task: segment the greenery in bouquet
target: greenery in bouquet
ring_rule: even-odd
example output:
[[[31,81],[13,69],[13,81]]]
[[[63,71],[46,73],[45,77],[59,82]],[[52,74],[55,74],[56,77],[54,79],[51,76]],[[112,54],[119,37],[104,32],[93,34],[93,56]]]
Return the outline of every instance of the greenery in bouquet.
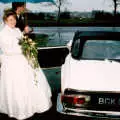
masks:
[[[22,39],[19,41],[19,43],[21,46],[23,53],[27,59],[32,68],[36,69],[37,68],[39,67],[38,56],[38,51],[36,45],[36,43],[30,38],[26,35],[23,35]]]

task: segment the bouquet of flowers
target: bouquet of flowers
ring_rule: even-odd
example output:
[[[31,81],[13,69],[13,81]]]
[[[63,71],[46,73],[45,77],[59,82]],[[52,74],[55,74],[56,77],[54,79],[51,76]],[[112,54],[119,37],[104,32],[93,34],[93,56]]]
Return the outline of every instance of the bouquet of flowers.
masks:
[[[19,43],[21,46],[23,53],[27,59],[32,68],[35,69],[39,67],[38,57],[37,59],[38,55],[38,53],[37,49],[36,44],[33,40],[26,35],[23,35],[22,39],[19,41]]]

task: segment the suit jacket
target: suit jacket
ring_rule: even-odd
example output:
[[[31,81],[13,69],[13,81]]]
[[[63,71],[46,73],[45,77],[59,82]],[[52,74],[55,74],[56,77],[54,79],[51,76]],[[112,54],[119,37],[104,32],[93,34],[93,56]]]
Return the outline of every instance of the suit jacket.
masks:
[[[18,27],[22,32],[24,30],[25,26],[25,17],[22,15],[20,15],[18,19],[18,15],[16,20],[17,24],[16,22],[16,27]]]

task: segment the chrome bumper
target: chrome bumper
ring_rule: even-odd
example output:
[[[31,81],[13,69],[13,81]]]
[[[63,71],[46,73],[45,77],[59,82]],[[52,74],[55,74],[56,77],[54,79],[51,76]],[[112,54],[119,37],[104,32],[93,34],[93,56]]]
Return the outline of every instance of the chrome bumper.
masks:
[[[60,99],[61,95],[60,92],[57,97],[57,104],[56,108],[58,113],[63,114],[69,115],[80,116],[88,117],[97,118],[109,118],[116,119],[120,119],[120,112],[108,111],[101,111],[93,110],[79,109],[67,108],[63,106]]]

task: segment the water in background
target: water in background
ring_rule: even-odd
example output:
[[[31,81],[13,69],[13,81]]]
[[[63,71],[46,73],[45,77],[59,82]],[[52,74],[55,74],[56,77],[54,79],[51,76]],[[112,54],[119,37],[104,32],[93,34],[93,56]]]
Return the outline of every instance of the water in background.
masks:
[[[39,45],[40,47],[44,47],[59,46],[64,46],[70,41],[68,40],[72,40],[76,31],[78,30],[81,31],[95,31],[93,30],[98,31],[119,31],[120,33],[120,27],[33,27],[34,33],[35,33],[39,36],[39,34],[44,34],[49,37],[47,38],[49,39],[39,39],[39,37],[36,39],[38,39]]]

